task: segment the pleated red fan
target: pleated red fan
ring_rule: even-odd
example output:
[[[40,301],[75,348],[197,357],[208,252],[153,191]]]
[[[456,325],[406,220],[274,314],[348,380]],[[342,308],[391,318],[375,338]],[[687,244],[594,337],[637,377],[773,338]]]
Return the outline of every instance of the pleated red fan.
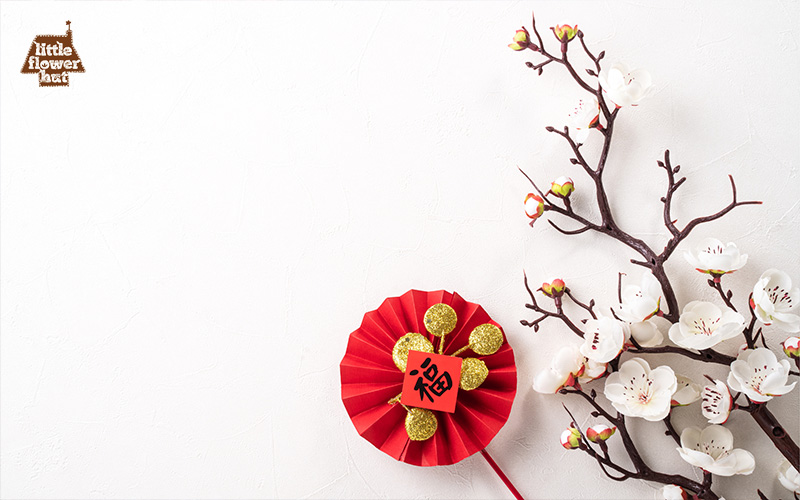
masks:
[[[485,448],[507,421],[516,392],[516,369],[513,351],[504,336],[502,346],[493,354],[482,356],[466,351],[484,362],[490,373],[477,389],[459,391],[454,413],[436,412],[438,427],[432,437],[423,441],[414,441],[409,438],[404,424],[407,412],[401,405],[387,403],[401,392],[404,375],[393,363],[392,350],[399,338],[410,332],[421,333],[437,348],[439,340],[426,330],[423,318],[429,307],[441,303],[449,305],[457,314],[457,323],[452,332],[444,337],[444,355],[452,354],[469,344],[470,333],[479,325],[490,323],[500,328],[479,305],[465,301],[459,294],[442,291],[428,292],[412,290],[399,297],[387,298],[377,310],[366,313],[361,326],[350,335],[346,353],[340,365],[343,403],[358,433],[382,451],[400,461],[419,466],[451,465]],[[501,477],[507,480],[484,450],[484,455]]]

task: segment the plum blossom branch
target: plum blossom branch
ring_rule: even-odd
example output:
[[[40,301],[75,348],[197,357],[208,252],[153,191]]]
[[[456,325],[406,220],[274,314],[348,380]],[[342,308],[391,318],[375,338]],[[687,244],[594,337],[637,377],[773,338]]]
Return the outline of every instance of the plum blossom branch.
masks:
[[[673,346],[660,346],[656,347],[636,347],[628,350],[627,352],[635,354],[660,354],[667,353],[676,354],[699,361],[724,365],[729,366],[736,358],[719,352],[712,349],[708,349],[697,352],[684,348]]]
[[[680,446],[681,444],[680,440],[680,436],[675,429],[671,421],[671,413],[665,417],[664,422],[667,429],[665,433],[674,439],[676,443]]]
[[[561,306],[557,303],[557,311],[553,312],[545,309],[539,306],[534,294],[528,283],[527,275],[524,272],[524,281],[525,287],[531,299],[531,304],[525,304],[526,307],[535,311],[541,314],[540,317],[532,321],[521,320],[521,324],[524,326],[534,327],[534,331],[538,331],[538,324],[545,319],[549,317],[553,317],[559,319],[577,335],[582,338],[584,336],[584,332],[573,323],[564,313]]]
[[[681,475],[667,474],[656,471],[649,467],[639,453],[628,431],[624,416],[617,412],[617,416],[613,416],[597,403],[593,397],[582,390],[574,388],[565,388],[559,391],[563,394],[574,394],[580,396],[594,408],[592,415],[596,417],[601,416],[617,427],[627,453],[635,471],[628,470],[613,462],[606,452],[604,456],[600,455],[586,443],[586,436],[580,428],[571,412],[564,406],[572,421],[571,425],[580,433],[582,439],[580,449],[596,460],[605,474],[612,479],[619,481],[630,479],[639,479],[656,482],[667,485],[675,484],[694,492],[700,498],[706,500],[718,500],[719,498],[711,489],[711,477],[704,477],[703,483],[699,483]],[[620,476],[611,476],[603,467],[609,467],[622,475]]]
[[[566,294],[572,301],[574,303],[585,310],[590,314],[593,319],[597,319],[597,317],[593,310],[595,303],[594,299],[591,299],[589,303],[585,304],[576,299],[572,294],[570,289],[566,287],[565,292]]]
[[[550,126],[546,130],[564,137],[571,149],[570,163],[581,167],[594,184],[595,199],[600,215],[600,223],[593,222],[573,209],[568,196],[554,188],[545,194],[525,172],[521,170],[539,196],[527,195],[539,204],[527,214],[534,221],[548,210],[580,224],[576,229],[565,229],[548,217],[549,224],[560,233],[567,235],[581,234],[590,230],[605,234],[634,250],[641,258],[631,259],[631,263],[647,268],[660,286],[661,293],[655,313],[676,324],[681,318],[676,294],[665,271],[665,264],[681,242],[698,226],[721,218],[739,206],[762,204],[755,200],[739,201],[734,178],[728,175],[731,186],[731,201],[717,212],[692,219],[681,228],[671,214],[675,193],[687,180],[686,176],[678,177],[681,165],[673,166],[669,150],[664,151],[664,160],[656,162],[667,174],[667,190],[661,201],[663,205],[663,222],[671,237],[659,253],[643,241],[626,232],[617,225],[603,180],[603,174],[611,147],[615,121],[622,106],[636,104],[643,95],[643,90],[629,92],[626,86],[636,79],[640,89],[650,86],[649,74],[637,81],[637,70],[629,71],[621,65],[615,65],[608,72],[602,71],[600,62],[605,53],[594,56],[585,43],[583,33],[572,26],[557,26],[552,30],[560,44],[561,56],[557,57],[545,49],[544,42],[533,17],[531,25],[539,45],[531,44],[526,30],[513,47],[515,51],[528,48],[540,53],[545,60],[539,64],[525,63],[541,75],[543,67],[554,62],[563,66],[578,85],[596,98],[594,119],[587,127],[576,125],[577,132],[571,134],[567,126],[562,131]],[[594,407],[593,416],[602,416],[617,426],[622,440],[636,471],[632,472],[613,463],[605,447],[601,445],[602,456],[588,444],[580,446],[581,450],[592,456],[609,478],[619,481],[636,478],[676,485],[696,493],[698,499],[718,499],[711,489],[712,475],[705,472],[702,484],[684,477],[659,473],[647,467],[638,452],[625,425],[625,417],[618,412],[616,416],[609,413],[595,401],[595,393],[588,395],[576,386],[561,388],[560,393],[580,395]],[[777,447],[798,469],[798,449],[768,409],[765,401],[736,407],[750,414]],[[738,359],[708,348],[696,350],[678,346],[662,346],[637,341],[632,334],[627,352],[634,354],[675,354],[699,361],[729,365]],[[581,338],[585,334],[562,312],[561,295],[554,297],[556,310],[548,310],[538,304],[525,276],[525,285],[532,302],[525,306],[541,314],[537,319],[520,322],[537,330],[540,322],[551,317],[559,319]],[[596,89],[579,75],[568,55],[569,43],[577,36],[584,52],[594,64],[594,69],[585,69],[589,75],[598,77]],[[581,150],[583,133],[596,128],[604,137],[602,149],[596,163]],[[734,267],[715,273],[716,267],[697,269],[712,275],[709,285],[716,290],[727,307],[739,316],[732,300],[733,294],[722,287],[720,276],[739,267]],[[751,321],[742,331],[749,349],[754,349],[759,339],[766,348],[765,338],[761,328],[754,334],[756,316],[751,305]],[[570,290],[565,288],[564,293],[596,321],[593,300],[587,305],[575,299]],[[680,438],[667,415],[665,422],[667,433],[680,444]],[[620,354],[607,365],[616,371],[620,360]],[[563,207],[547,198],[551,194],[562,199]],[[575,428],[582,434],[570,412]],[[794,360],[800,369],[800,357]],[[597,107],[604,122],[600,123]],[[762,322],[769,323],[758,313]],[[739,266],[747,259],[745,254]],[[615,71],[614,78],[607,78]],[[583,117],[580,112],[574,116]]]
[[[713,221],[722,217],[737,207],[747,205],[761,205],[762,201],[738,201],[737,189],[732,175],[728,175],[731,184],[732,198],[728,205],[716,213],[709,215],[696,218],[687,223],[685,227],[672,237],[667,243],[664,250],[658,257],[662,263],[666,261],[673,252],[680,242],[688,236],[694,228],[701,224]]]
[[[738,312],[736,308],[731,301],[733,295],[732,290],[724,291],[721,284],[721,280],[713,279],[709,279],[708,282],[709,286],[715,289],[719,294],[722,299],[726,305],[728,307],[735,312]]]

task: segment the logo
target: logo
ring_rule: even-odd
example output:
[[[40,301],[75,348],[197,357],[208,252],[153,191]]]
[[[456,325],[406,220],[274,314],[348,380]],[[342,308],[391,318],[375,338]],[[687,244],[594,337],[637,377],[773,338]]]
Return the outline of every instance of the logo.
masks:
[[[34,38],[21,71],[24,74],[38,74],[40,87],[69,87],[70,73],[84,73],[83,63],[73,45],[72,32],[70,28],[71,22],[66,20],[67,29],[65,35],[39,35]]]

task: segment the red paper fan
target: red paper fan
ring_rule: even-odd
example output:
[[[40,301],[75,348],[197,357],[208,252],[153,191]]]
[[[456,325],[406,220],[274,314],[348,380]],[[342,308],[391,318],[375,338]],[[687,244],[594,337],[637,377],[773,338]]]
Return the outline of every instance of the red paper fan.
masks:
[[[419,466],[452,465],[481,450],[498,474],[507,481],[484,449],[507,421],[516,392],[516,369],[513,351],[504,336],[502,346],[493,354],[481,356],[469,350],[464,353],[484,361],[490,373],[476,390],[459,390],[455,412],[436,412],[438,426],[432,437],[423,441],[414,441],[409,438],[404,425],[407,410],[399,404],[388,404],[389,400],[401,393],[404,375],[393,362],[392,350],[399,338],[410,332],[422,333],[438,350],[439,339],[426,331],[423,319],[428,308],[439,303],[450,305],[457,315],[456,327],[445,338],[444,354],[452,354],[469,343],[470,334],[477,326],[488,323],[499,327],[479,305],[465,301],[459,294],[442,291],[428,292],[412,290],[399,297],[387,298],[377,310],[366,313],[360,327],[350,335],[346,353],[341,363],[342,398],[346,409],[359,434],[385,453],[400,461]]]

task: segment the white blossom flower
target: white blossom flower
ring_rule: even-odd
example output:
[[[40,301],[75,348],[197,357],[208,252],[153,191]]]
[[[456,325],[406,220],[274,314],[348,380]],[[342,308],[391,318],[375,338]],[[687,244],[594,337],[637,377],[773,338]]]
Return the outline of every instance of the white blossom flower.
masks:
[[[583,372],[579,375],[579,379],[584,382],[592,381],[601,377],[607,372],[607,363],[602,363],[584,357],[584,367]]]
[[[733,434],[726,428],[719,425],[710,425],[701,431],[698,427],[687,427],[681,434],[681,447],[677,449],[681,457],[690,464],[699,467],[708,472],[722,476],[731,476],[737,474],[749,475],[753,472],[755,465],[754,457],[750,452],[742,449],[733,449]]]
[[[701,350],[710,348],[725,340],[732,338],[741,333],[744,328],[744,319],[741,314],[728,309],[722,310],[713,303],[701,301],[693,301],[685,305],[678,322],[672,325],[669,331],[669,338],[678,345],[687,348]]]
[[[652,320],[642,321],[643,322],[629,323],[626,326],[630,337],[641,347],[654,347],[660,345],[664,339],[656,324]]]
[[[792,288],[791,278],[785,273],[776,269],[769,269],[763,273],[754,288],[751,298],[751,305],[758,319],[766,325],[774,324],[787,332],[800,332],[800,319],[797,315],[797,306],[800,299],[800,288]]]
[[[634,106],[646,96],[652,85],[652,80],[649,72],[643,69],[629,70],[625,64],[617,63],[607,70],[602,70],[598,78],[599,83],[608,96],[618,107],[627,106]]]
[[[748,254],[741,254],[736,245],[732,242],[725,245],[719,240],[712,238],[705,238],[696,248],[694,253],[688,252],[684,252],[684,256],[687,261],[700,272],[715,275],[721,275],[733,272],[741,268],[747,263]]]
[[[797,382],[787,385],[790,364],[788,360],[782,360],[778,361],[774,353],[765,348],[758,348],[746,350],[740,353],[737,359],[731,363],[731,370],[728,376],[727,382],[731,389],[742,392],[755,402],[765,402],[776,396],[784,395],[792,390]]]
[[[708,385],[703,388],[701,410],[703,416],[707,419],[710,424],[724,424],[729,417],[733,404],[731,395],[729,390],[725,383],[719,380],[715,380],[713,385]]]
[[[537,374],[534,379],[533,388],[538,392],[548,394],[555,394],[563,387],[576,385],[577,381],[587,382],[601,377],[606,373],[607,363],[596,362],[583,356],[576,344],[569,344],[558,351],[551,361],[551,366]]]
[[[575,344],[569,344],[558,351],[551,361],[550,367],[538,373],[534,378],[533,387],[537,392],[548,394],[553,394],[559,391],[562,387],[573,384],[577,373],[582,372],[583,364],[583,357]]]
[[[591,128],[597,125],[599,117],[599,106],[598,102],[594,97],[589,100],[585,100],[581,99],[576,107],[569,115],[569,120],[568,124],[571,136],[575,142],[580,144],[585,142],[589,135]]]
[[[778,470],[778,479],[783,486],[789,490],[797,494],[800,494],[800,473],[795,469],[792,466],[788,460],[784,459]]]
[[[619,371],[613,373],[608,376],[605,386],[604,393],[606,397],[619,412],[628,416],[640,417],[650,421],[656,421],[664,419],[669,414],[671,399],[677,388],[677,381],[674,372],[667,366],[660,366],[652,370],[647,362],[640,358],[631,358],[620,366]]]
[[[700,399],[701,390],[702,390],[700,385],[693,382],[690,378],[680,375],[676,375],[677,383],[677,391],[672,395],[671,406],[686,406]]]
[[[642,275],[641,285],[626,285],[622,290],[622,302],[618,314],[620,318],[631,323],[636,323],[644,321],[652,317],[658,313],[660,309],[661,293],[661,285],[651,273],[646,273]]]
[[[673,484],[663,486],[662,493],[664,500],[688,500],[689,498],[686,492],[680,487]]]
[[[622,323],[611,318],[601,316],[597,319],[591,319],[586,322],[585,327],[584,343],[580,347],[581,354],[591,360],[603,363],[606,363],[616,358],[621,352],[623,348],[625,339],[625,335]]]

